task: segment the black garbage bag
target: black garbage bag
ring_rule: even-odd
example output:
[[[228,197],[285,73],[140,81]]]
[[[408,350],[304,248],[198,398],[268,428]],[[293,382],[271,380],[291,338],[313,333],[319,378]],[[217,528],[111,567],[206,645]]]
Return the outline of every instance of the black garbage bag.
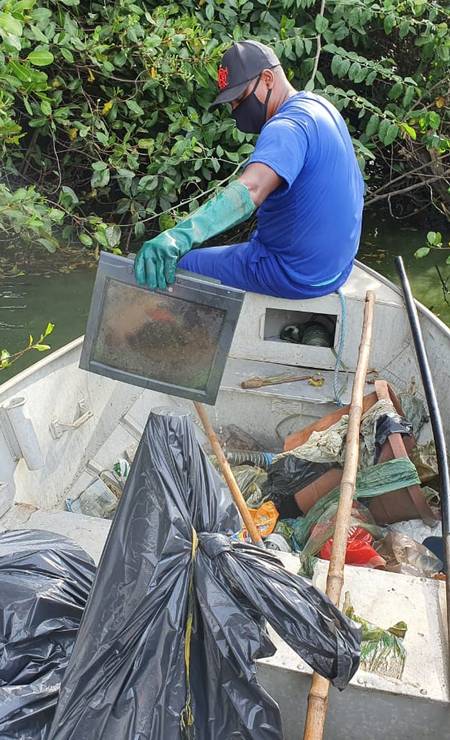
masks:
[[[413,428],[411,423],[406,419],[397,415],[394,417],[386,414],[379,417],[376,422],[375,441],[375,446],[374,465],[378,462],[383,445],[391,434],[399,433],[403,436],[413,437]]]
[[[275,653],[265,628],[265,617],[302,658],[342,689],[357,669],[359,657],[359,630],[307,581],[288,573],[273,555],[252,546],[232,543],[224,532],[239,530],[240,522],[230,496],[196,440],[189,416],[153,412],[149,418],[106,544],[72,657],[64,678],[50,740],[174,740],[194,737],[198,740],[227,740],[231,738],[274,740],[283,737],[278,707],[256,680],[254,659]]]
[[[335,463],[321,463],[309,461],[292,454],[287,454],[274,461],[268,471],[268,477],[261,487],[263,495],[273,501],[279,513],[281,518],[296,518],[302,514],[294,499],[294,495],[300,490],[316,480],[330,469],[342,467]]]
[[[61,680],[67,666],[95,573],[94,561],[75,542],[61,535],[39,530],[17,530],[0,533],[0,740],[43,740],[47,738],[56,705]]]

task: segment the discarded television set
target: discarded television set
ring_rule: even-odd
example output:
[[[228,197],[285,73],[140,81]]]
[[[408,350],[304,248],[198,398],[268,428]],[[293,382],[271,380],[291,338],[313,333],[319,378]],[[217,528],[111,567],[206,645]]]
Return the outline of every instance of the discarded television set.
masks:
[[[212,280],[179,270],[174,285],[166,291],[152,290],[137,285],[134,276],[132,260],[120,256],[102,253],[100,257],[80,361],[80,368],[117,380],[165,393],[211,404],[215,403],[245,293]]]

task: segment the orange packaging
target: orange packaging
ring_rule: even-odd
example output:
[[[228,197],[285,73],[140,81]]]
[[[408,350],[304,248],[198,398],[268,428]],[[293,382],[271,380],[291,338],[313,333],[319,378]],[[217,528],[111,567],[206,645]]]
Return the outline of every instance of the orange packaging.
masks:
[[[265,537],[272,533],[274,529],[279,516],[277,509],[272,501],[268,501],[263,504],[257,509],[248,509],[262,537]]]

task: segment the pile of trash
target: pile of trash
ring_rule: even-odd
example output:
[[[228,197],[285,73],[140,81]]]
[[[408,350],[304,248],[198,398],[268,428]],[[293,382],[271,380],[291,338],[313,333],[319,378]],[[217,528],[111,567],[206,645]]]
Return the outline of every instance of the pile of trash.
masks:
[[[439,492],[436,456],[433,442],[418,446],[415,440],[427,418],[423,404],[415,394],[403,394],[400,401],[386,382],[376,381],[377,392],[366,398],[366,409],[361,421],[359,470],[346,555],[346,564],[387,570],[393,572],[432,577],[444,570],[440,529]],[[311,578],[317,558],[330,559],[344,458],[348,413],[335,412],[318,423],[288,436],[281,453],[263,450],[250,435],[233,424],[221,430],[221,441],[239,487],[268,549],[300,554],[301,574]],[[112,519],[117,509],[136,449],[135,445],[124,452],[110,470],[103,471],[76,500],[67,499],[66,504],[69,511]],[[233,542],[251,542],[246,529],[241,527],[230,536]],[[220,472],[216,459],[210,454],[210,459]],[[408,408],[408,419],[402,407]],[[418,510],[417,500],[422,502]]]
[[[342,613],[310,582],[317,559],[329,560],[333,542],[348,420],[345,409],[287,437],[282,453],[264,450],[244,432],[235,427],[223,443],[237,482],[267,548],[252,545],[213,457],[199,444],[189,414],[152,411],[139,445],[124,451],[110,470],[103,470],[78,498],[65,501],[69,511],[113,520],[96,579],[91,559],[66,538],[33,532],[0,535],[0,570],[5,587],[0,595],[0,616],[6,633],[0,636],[0,737],[65,740],[101,733],[109,737],[168,737],[181,740],[236,736],[254,738],[282,737],[280,709],[257,682],[255,659],[274,655],[275,649],[266,627],[267,622],[305,662],[339,689],[345,688],[358,667],[400,680],[407,655],[403,643],[407,627],[402,621],[384,630],[356,614],[347,596]],[[361,424],[360,460],[346,552],[346,564],[433,578],[443,570],[441,536],[429,537],[439,526],[439,495],[436,458],[432,442],[419,447],[414,440],[425,417],[416,402],[409,422],[397,403],[384,397],[367,404]],[[277,553],[297,553],[301,562],[298,576],[286,570]]]
[[[439,496],[436,455],[433,442],[418,446],[414,440],[427,416],[418,409],[418,399],[414,400],[413,423],[395,408],[392,399],[381,398],[372,404],[362,416],[359,467],[347,546],[346,563],[431,578],[443,570],[442,541],[440,534]],[[251,462],[233,468],[236,478],[268,547],[300,554],[300,573],[312,577],[316,558],[330,560],[339,496],[339,485],[342,474],[348,415],[335,413],[320,421],[320,430],[306,429],[292,435],[285,441],[285,451],[272,456],[271,462],[263,468],[254,466]],[[236,536],[245,541],[247,534],[244,530]],[[415,508],[418,496],[421,508]],[[294,444],[298,438],[302,444]]]

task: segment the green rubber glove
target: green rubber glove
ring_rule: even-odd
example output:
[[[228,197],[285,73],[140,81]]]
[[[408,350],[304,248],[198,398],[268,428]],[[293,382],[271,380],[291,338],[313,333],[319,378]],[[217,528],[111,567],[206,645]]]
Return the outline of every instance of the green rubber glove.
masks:
[[[248,188],[242,182],[234,181],[214,196],[188,217],[176,225],[143,244],[136,256],[134,266],[135,277],[139,285],[146,285],[152,289],[163,289],[174,282],[177,261],[194,247],[246,220],[254,211],[256,207],[251,198]]]

